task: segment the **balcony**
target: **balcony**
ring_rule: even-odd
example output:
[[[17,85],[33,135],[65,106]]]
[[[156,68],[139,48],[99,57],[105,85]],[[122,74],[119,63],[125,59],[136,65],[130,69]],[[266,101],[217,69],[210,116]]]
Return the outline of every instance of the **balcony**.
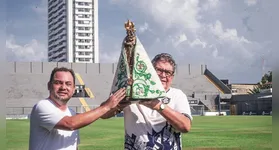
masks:
[[[75,29],[75,33],[92,33],[94,31],[92,29],[86,30]]]
[[[91,53],[87,55],[86,56],[85,52],[77,52],[79,53],[75,53],[75,56],[78,58],[92,58],[93,56],[93,54]],[[80,54],[81,53],[83,54]]]
[[[86,21],[92,21],[92,16],[82,16],[78,17],[80,16],[75,16],[74,18],[75,20]]]
[[[75,39],[75,45],[86,45],[90,46],[94,44],[93,43],[91,39]]]
[[[93,59],[91,58],[77,58],[76,56],[75,61],[75,62],[80,63],[92,63],[93,61]]]
[[[58,44],[64,40],[66,40],[66,32],[64,32],[57,34],[57,35],[50,39],[48,40],[50,41],[54,41],[50,44],[48,45],[50,46],[57,45]]]
[[[49,30],[53,30],[52,29],[56,31],[57,30],[68,27],[66,25],[66,23],[60,22],[61,23],[53,24],[49,29]],[[62,24],[62,25],[61,26],[61,24]]]
[[[93,36],[92,35],[88,36],[83,36],[75,35],[74,38],[77,39],[93,39]]]
[[[93,44],[93,42],[85,43],[87,42],[75,42],[75,45],[86,46],[92,46]]]
[[[66,53],[65,51],[60,51],[58,52],[57,52],[49,56],[51,57],[48,58],[55,60],[59,59],[62,58],[60,59],[67,58]]]
[[[81,11],[75,10],[74,13],[75,14],[79,15],[80,14],[92,15],[93,11],[94,10],[86,11]]]
[[[73,25],[80,27],[92,27],[93,25],[93,23],[92,22],[87,24],[83,23],[74,22],[76,23]]]
[[[78,46],[75,46],[74,49],[74,51],[79,52],[92,52],[93,50],[93,46],[90,48],[85,48],[87,49],[83,48],[79,48]]]
[[[66,44],[62,44],[57,46],[56,46],[50,51],[48,52],[51,53],[56,53],[56,52],[61,50],[62,51],[66,51]]]
[[[92,4],[86,5],[81,5],[75,4],[74,7],[77,8],[83,8],[92,9],[93,5]]]
[[[64,12],[57,17],[55,19],[49,20],[48,25],[55,24],[59,24],[61,22],[66,22],[66,15]]]

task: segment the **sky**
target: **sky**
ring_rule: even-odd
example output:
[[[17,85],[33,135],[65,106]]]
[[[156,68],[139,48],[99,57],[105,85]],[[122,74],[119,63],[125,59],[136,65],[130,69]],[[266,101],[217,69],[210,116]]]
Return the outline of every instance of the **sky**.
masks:
[[[185,65],[192,64],[197,65],[206,64],[208,69],[220,79],[229,79],[230,83],[255,83],[259,82],[263,73],[271,71],[274,66],[279,53],[278,49],[279,43],[276,37],[278,31],[274,28],[279,26],[278,16],[279,10],[275,8],[279,5],[279,1],[273,0],[182,0],[99,0],[99,39],[100,63],[113,63],[117,62],[121,49],[121,43],[125,35],[124,23],[129,19],[134,22],[137,30],[137,35],[151,59],[158,53],[166,52],[172,54],[178,65]],[[13,61],[27,62],[32,61],[47,61],[47,0],[6,0],[6,27],[4,27],[6,34],[0,34],[0,39],[6,41],[6,61]],[[3,22],[1,23],[0,33],[3,33]]]

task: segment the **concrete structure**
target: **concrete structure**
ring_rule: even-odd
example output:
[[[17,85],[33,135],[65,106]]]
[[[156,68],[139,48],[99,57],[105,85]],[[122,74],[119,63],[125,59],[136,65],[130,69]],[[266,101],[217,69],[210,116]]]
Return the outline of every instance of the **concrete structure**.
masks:
[[[51,72],[54,67],[63,66],[74,69],[76,76],[77,84],[75,97],[70,100],[69,105],[78,112],[90,109],[104,101],[108,98],[115,71],[116,71],[117,64],[83,63],[45,62],[7,62],[6,66],[8,73],[7,80],[8,84],[6,85],[8,96],[6,100],[7,114],[25,114],[30,112],[32,106],[39,100],[48,96],[47,84]],[[204,65],[186,65],[182,66],[178,65],[173,84],[173,86],[181,89],[189,98],[193,113],[198,112],[201,105],[208,111],[218,111],[217,107],[219,98],[219,95],[223,95],[228,88],[220,86],[222,82],[215,77]]]
[[[48,62],[66,62],[89,63],[99,63],[99,52],[98,29],[98,0],[48,0]]]
[[[256,93],[258,94],[254,94],[248,95],[250,94],[237,95],[233,95],[231,100],[230,101],[231,111],[233,115],[272,115],[272,93]]]
[[[242,84],[238,83],[240,84],[234,83],[236,84],[229,84],[228,87],[232,90],[232,94],[234,95],[238,95],[249,94],[247,93],[251,91],[249,90],[253,90],[253,88],[258,84],[248,84],[240,83]]]
[[[74,97],[69,101],[69,105],[78,112],[83,112],[91,109],[99,105],[108,98],[115,71],[116,71],[117,64],[84,63],[46,62],[5,62],[5,65],[7,74],[2,78],[6,81],[4,85],[7,94],[6,101],[6,115],[12,115],[17,114],[17,116],[29,114],[34,104],[41,99],[48,97],[47,83],[51,72],[54,67],[59,67],[63,66],[74,69],[76,76],[76,91]],[[264,113],[269,116],[272,111],[272,89],[262,93],[250,95],[246,94],[238,95],[232,95],[230,89],[203,65],[188,65],[178,65],[174,80],[172,86],[181,89],[188,97],[191,108],[192,114],[199,115],[204,111],[215,112],[226,112],[227,115],[242,115],[244,111],[245,115],[253,114],[261,115]]]

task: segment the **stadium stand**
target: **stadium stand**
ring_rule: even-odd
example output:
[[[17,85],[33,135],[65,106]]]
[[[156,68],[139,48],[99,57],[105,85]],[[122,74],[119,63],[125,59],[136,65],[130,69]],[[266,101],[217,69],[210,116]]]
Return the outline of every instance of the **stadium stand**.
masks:
[[[7,81],[9,82],[7,90],[8,96],[6,100],[6,115],[28,115],[30,112],[34,104],[41,99],[48,96],[47,84],[51,72],[54,67],[64,66],[73,69],[76,74],[76,81],[77,85],[75,97],[74,97],[69,101],[69,105],[78,112],[82,112],[93,108],[99,105],[108,98],[112,82],[117,65],[118,64],[96,64],[92,63],[90,64],[53,62],[8,62],[7,65],[8,77]],[[191,106],[197,106],[192,107],[193,111],[200,112],[196,108],[202,108],[208,111],[217,111],[216,106],[218,103],[218,98],[221,93],[230,93],[229,89],[215,76],[207,69],[206,65],[188,65],[178,65],[176,75],[173,82],[173,87],[179,88],[187,94]],[[196,107],[200,105],[204,107]]]

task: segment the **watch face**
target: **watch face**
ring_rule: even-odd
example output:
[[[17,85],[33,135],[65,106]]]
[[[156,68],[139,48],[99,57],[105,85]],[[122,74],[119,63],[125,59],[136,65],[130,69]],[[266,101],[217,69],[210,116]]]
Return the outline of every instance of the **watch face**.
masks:
[[[161,110],[165,109],[165,104],[161,104],[160,107]]]

